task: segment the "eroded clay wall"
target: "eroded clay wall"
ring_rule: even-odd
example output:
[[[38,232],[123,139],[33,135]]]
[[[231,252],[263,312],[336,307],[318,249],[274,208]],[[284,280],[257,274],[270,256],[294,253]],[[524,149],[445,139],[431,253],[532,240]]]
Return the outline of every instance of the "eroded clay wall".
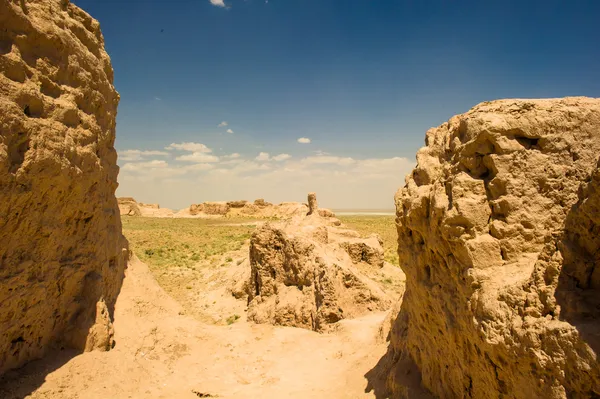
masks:
[[[0,0],[0,373],[42,356],[52,347],[73,347],[81,349],[109,349],[112,344],[111,313],[122,282],[127,253],[115,194],[118,173],[117,156],[114,146],[116,113],[119,96],[113,86],[113,72],[98,22],[66,0]]]
[[[600,352],[600,242],[599,217],[600,99],[567,98],[542,100],[505,100],[482,103],[465,114],[454,117],[444,124],[427,132],[426,146],[417,153],[417,165],[396,197],[400,264],[407,276],[407,290],[391,336],[393,367],[389,372],[388,386],[396,396],[411,396],[400,380],[402,366],[414,362],[420,371],[423,386],[441,398],[590,398],[600,396],[600,367],[597,356]]]

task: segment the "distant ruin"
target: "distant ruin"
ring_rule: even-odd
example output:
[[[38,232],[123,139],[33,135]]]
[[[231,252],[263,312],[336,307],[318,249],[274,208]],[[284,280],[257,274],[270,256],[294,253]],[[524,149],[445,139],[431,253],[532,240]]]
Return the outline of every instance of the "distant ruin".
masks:
[[[166,208],[162,208],[157,204],[149,204],[139,203],[130,197],[122,197],[118,199],[121,216],[128,216],[188,218],[209,218],[232,217],[265,218],[283,219],[301,215],[306,215],[309,211],[309,205],[298,202],[283,202],[279,204],[273,204],[262,199],[257,199],[253,202],[245,200],[210,202],[211,201],[191,205],[187,208],[177,211]],[[330,209],[320,208],[317,212],[324,217],[335,217],[335,215]]]

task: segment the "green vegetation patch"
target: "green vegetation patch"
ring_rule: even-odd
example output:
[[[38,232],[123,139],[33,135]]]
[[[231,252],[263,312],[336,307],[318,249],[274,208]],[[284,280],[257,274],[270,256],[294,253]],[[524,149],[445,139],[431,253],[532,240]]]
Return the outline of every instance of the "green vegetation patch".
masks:
[[[122,221],[124,234],[129,241],[131,250],[144,262],[154,269],[168,266],[192,268],[198,261],[215,259],[230,251],[239,250],[255,229],[255,225],[242,225],[231,219],[197,219],[163,218],[123,217]]]
[[[240,249],[256,228],[256,224],[248,224],[248,219],[241,218],[205,219],[161,218],[129,217],[122,217],[123,229],[124,234],[129,241],[130,247],[139,258],[153,268],[162,268],[167,266],[184,267],[192,267],[201,261],[210,261],[222,256],[228,252]],[[397,235],[394,216],[372,216],[359,215],[355,216],[340,216],[339,219],[348,227],[357,231],[364,237],[376,232],[382,239],[386,261],[398,266],[397,245]],[[228,257],[224,262],[233,262],[232,258]]]

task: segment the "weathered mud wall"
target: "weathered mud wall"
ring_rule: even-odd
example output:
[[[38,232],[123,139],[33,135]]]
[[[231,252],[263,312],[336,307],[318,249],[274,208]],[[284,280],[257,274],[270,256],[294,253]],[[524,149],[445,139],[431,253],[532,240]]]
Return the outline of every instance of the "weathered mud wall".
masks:
[[[113,86],[113,72],[103,41],[98,22],[66,0],[0,0],[0,373],[42,356],[52,347],[73,347],[81,349],[109,349],[112,344],[111,314],[122,282],[127,253],[115,194],[118,170],[114,146],[116,113],[119,96]]]
[[[547,100],[506,100],[483,103],[442,125],[427,132],[426,146],[417,153],[417,165],[396,197],[400,263],[407,276],[407,290],[391,336],[391,356],[393,365],[388,374],[388,387],[395,396],[410,396],[411,392],[402,383],[402,366],[414,362],[422,372],[422,385],[441,398],[592,398],[600,395],[600,264],[600,172],[597,167],[600,154],[600,99],[567,98]]]
[[[363,315],[369,312],[389,309],[392,303],[390,299],[363,271],[384,266],[383,249],[377,236],[362,238],[354,231],[339,227],[339,220],[320,216],[315,213],[311,215],[301,215],[286,222],[264,225],[252,235],[250,246],[250,280],[247,288],[249,300],[248,319],[256,322],[310,329],[317,331],[327,331],[338,321]]]

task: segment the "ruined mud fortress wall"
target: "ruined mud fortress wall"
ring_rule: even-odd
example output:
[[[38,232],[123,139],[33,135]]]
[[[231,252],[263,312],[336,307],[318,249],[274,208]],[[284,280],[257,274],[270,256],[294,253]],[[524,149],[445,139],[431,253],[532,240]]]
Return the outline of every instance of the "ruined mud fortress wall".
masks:
[[[114,146],[116,113],[119,96],[113,86],[113,72],[103,41],[98,22],[66,0],[0,0],[0,149],[0,373],[42,356],[52,347],[72,347],[80,349],[109,349],[112,344],[111,313],[122,282],[127,253],[115,194],[118,170]]]
[[[600,395],[600,274],[600,99],[566,98],[551,100],[506,100],[483,103],[442,125],[427,132],[426,146],[417,153],[417,165],[406,184],[396,195],[400,264],[407,277],[407,290],[392,332],[391,351],[394,365],[388,372],[388,386],[396,397],[410,394],[400,381],[403,371],[399,365],[414,362],[422,374],[422,385],[438,396],[446,398],[588,398]]]
[[[249,301],[248,319],[255,322],[310,329],[321,332],[331,330],[339,320],[361,316],[373,311],[382,311],[390,308],[392,301],[363,271],[372,268],[382,268],[384,264],[384,253],[380,239],[376,234],[362,239],[359,233],[342,226],[339,220],[330,216],[320,216],[317,204],[316,193],[310,193],[307,198],[310,206],[308,214],[298,215],[289,220],[277,223],[267,223],[253,233],[250,243],[249,261],[251,270],[246,292]]]

